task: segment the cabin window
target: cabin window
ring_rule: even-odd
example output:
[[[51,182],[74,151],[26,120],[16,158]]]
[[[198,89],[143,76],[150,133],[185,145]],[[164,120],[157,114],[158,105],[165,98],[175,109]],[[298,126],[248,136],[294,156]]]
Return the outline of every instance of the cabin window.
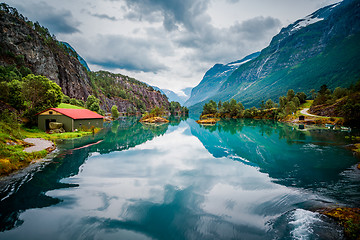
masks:
[[[49,114],[53,114],[53,112],[51,111],[49,111]]]

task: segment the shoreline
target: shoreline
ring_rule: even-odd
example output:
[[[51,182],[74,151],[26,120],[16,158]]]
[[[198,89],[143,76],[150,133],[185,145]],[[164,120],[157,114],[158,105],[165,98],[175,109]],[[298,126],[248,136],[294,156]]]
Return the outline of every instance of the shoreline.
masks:
[[[6,173],[6,172],[1,174],[0,177],[0,181],[2,181],[7,178],[13,178],[17,175],[24,175],[21,173],[28,170],[26,169],[32,169],[34,164],[35,165],[41,163],[54,158],[53,154],[57,148],[55,143],[53,141],[47,140],[40,138],[26,138],[20,141],[23,143],[20,145],[27,146],[21,151],[28,154],[33,154],[36,156],[40,156],[42,153],[42,157],[35,158],[25,162],[21,167],[17,169],[13,169],[13,171]],[[46,151],[46,155],[43,155],[43,151]],[[1,183],[0,186],[2,185]]]
[[[30,144],[31,146],[24,148],[23,152],[28,152],[28,153],[40,151],[45,150],[49,153],[53,151],[56,147],[55,143],[49,140],[46,140],[42,138],[24,138],[23,141]]]

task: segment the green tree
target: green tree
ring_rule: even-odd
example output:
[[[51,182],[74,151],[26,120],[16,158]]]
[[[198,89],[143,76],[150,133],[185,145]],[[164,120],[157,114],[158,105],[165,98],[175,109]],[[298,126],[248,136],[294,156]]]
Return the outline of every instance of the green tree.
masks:
[[[331,93],[330,89],[328,89],[326,84],[325,84],[321,86],[315,99],[314,100],[313,104],[314,106],[319,105],[325,104],[327,101],[331,99]]]
[[[264,100],[262,100],[260,106],[260,110],[264,110],[265,109],[265,105]]]
[[[326,94],[328,92],[328,88],[326,84],[324,84],[319,88],[321,89],[317,92],[320,94]]]
[[[279,107],[280,109],[284,109],[287,103],[288,102],[286,97],[285,96],[281,96],[280,98],[279,96]]]
[[[333,93],[333,97],[336,99],[339,99],[347,95],[348,94],[348,90],[344,88],[339,87],[335,88],[335,89]]]
[[[294,113],[297,109],[296,104],[292,101],[291,101],[287,103],[285,107],[285,114],[288,115]]]
[[[50,80],[44,76],[37,76],[30,74],[23,78],[22,90],[22,94],[25,104],[27,108],[25,115],[30,120],[30,124],[36,124],[36,119],[35,114],[48,108],[53,107],[57,107],[61,102],[63,94],[60,87],[55,83]]]
[[[209,103],[207,103],[203,106],[203,110],[202,115],[211,114],[216,114],[217,112],[217,105],[215,101],[211,100],[210,99]]]
[[[218,104],[218,108],[219,112],[222,106],[222,102],[223,101],[219,100]]]
[[[165,109],[163,107],[159,108],[160,107],[155,107],[155,108],[151,110],[150,115],[156,117],[161,117],[165,115]]]
[[[70,103],[70,97],[64,94],[62,98],[62,101],[60,102],[65,103]]]
[[[274,108],[274,102],[270,99],[268,99],[265,104],[265,109],[269,109]]]
[[[24,108],[24,99],[22,93],[22,82],[15,79],[8,83],[9,92],[9,96],[8,103],[16,109],[21,110]]]
[[[292,103],[293,101],[297,109],[298,107],[299,109],[300,103],[300,101],[298,97],[294,97],[292,101]]]
[[[100,100],[94,96],[93,95],[89,95],[86,102],[86,108],[92,111],[99,112],[100,110]]]
[[[296,96],[299,100],[301,104],[306,102],[307,97],[305,93],[303,92],[298,92],[297,94],[296,92],[295,98]]]
[[[311,95],[312,100],[314,100],[316,96],[316,92],[315,89],[311,89],[310,93]]]
[[[182,110],[182,114],[186,116],[189,115],[189,109],[187,107],[183,106],[181,112]]]
[[[118,109],[116,105],[113,105],[111,109],[113,119],[114,118],[115,119],[119,118],[119,114]]]
[[[293,89],[289,89],[287,93],[287,97],[286,95],[287,101],[291,101],[295,96],[295,93]]]
[[[171,101],[170,104],[169,110],[171,115],[175,115],[176,113],[181,111],[181,106],[179,102]]]

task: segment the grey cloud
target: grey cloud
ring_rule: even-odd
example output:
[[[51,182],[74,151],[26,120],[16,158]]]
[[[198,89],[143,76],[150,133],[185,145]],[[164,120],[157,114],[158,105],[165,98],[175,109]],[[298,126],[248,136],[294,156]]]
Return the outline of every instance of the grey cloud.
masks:
[[[136,12],[142,19],[143,17],[160,13],[163,17],[163,24],[166,30],[170,31],[178,29],[179,25],[183,25],[187,29],[193,31],[196,26],[196,18],[204,14],[208,7],[208,1],[204,0],[184,0],[180,1],[176,0],[125,0],[130,12]]]
[[[118,20],[114,17],[112,17],[106,14],[98,14],[94,13],[96,14],[90,14],[90,15],[101,19],[105,19],[113,21],[114,21]]]
[[[39,3],[33,3],[31,8],[29,8],[20,4],[16,5],[16,6],[20,11],[22,13],[30,19],[34,19],[38,20],[40,24],[48,28],[52,34],[58,34],[56,33],[70,34],[80,32],[77,27],[81,24],[73,16],[69,10],[61,9],[56,9],[45,2],[41,2]]]
[[[175,41],[181,47],[191,48],[195,51],[191,56],[187,56],[185,60],[196,59],[202,61],[211,63],[220,61],[224,63],[230,60],[235,60],[246,54],[261,50],[266,43],[279,31],[281,24],[279,20],[271,17],[256,17],[240,23],[236,23],[228,28],[216,28],[209,24],[205,24],[196,32],[188,32],[185,34],[179,34]]]
[[[266,17],[260,16],[245,21],[241,23],[236,24],[230,28],[230,32],[243,33],[243,37],[244,37],[249,40],[252,40],[261,39],[265,36],[267,32],[280,27],[282,22],[278,19],[270,17]]]
[[[161,22],[162,20],[161,14],[159,13],[155,13],[143,14],[139,12],[131,10],[129,10],[124,16],[124,18],[133,21],[146,21],[152,23],[157,22]]]
[[[84,46],[84,49],[95,49],[86,58],[89,63],[99,65],[109,69],[116,69],[114,68],[126,69],[130,71],[157,72],[161,70],[165,70],[167,67],[152,56],[152,51],[156,51],[157,46],[154,45],[145,39],[138,39],[117,35],[115,36],[99,36],[86,46]]]
[[[88,14],[88,15],[102,19],[106,19],[112,21],[116,21],[117,19],[116,17],[112,17],[106,14],[92,13],[89,11],[85,9],[82,9],[81,12],[84,13]]]

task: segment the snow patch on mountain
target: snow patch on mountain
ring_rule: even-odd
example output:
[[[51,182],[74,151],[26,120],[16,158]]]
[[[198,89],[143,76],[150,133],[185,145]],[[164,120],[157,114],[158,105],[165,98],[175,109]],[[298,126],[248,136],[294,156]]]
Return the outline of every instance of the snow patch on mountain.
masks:
[[[323,18],[314,17],[313,15],[310,15],[306,17],[305,18],[300,20],[292,29],[291,31],[293,32],[294,31],[298,31],[298,30],[307,26],[323,20],[325,19]]]
[[[227,64],[228,66],[233,67],[238,67],[243,64],[252,60],[253,59],[247,59],[247,60],[240,62],[231,63]]]

